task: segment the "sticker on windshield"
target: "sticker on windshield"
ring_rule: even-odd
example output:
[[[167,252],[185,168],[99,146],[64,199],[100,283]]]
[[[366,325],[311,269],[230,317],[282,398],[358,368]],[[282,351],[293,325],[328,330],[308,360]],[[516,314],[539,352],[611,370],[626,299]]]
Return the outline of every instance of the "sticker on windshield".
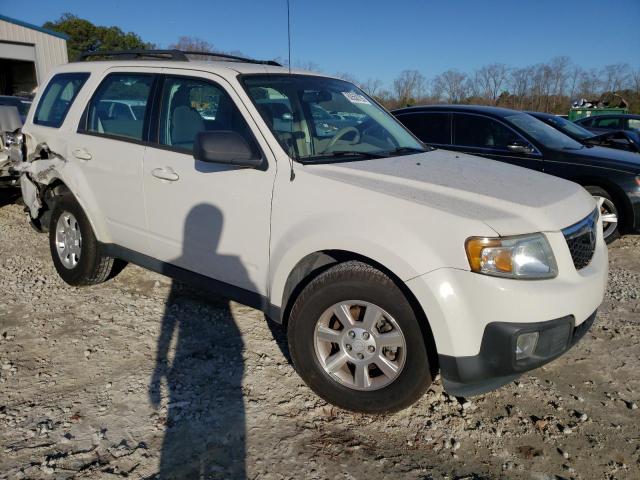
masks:
[[[367,98],[362,95],[355,92],[341,92],[347,99],[349,101],[352,103],[357,104],[363,104],[370,105],[370,103]]]

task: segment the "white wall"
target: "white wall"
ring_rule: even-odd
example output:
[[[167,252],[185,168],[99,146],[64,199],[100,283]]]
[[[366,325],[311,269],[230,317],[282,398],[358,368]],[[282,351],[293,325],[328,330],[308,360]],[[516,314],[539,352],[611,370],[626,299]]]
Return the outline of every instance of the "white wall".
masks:
[[[34,51],[35,49],[35,60],[37,80],[39,85],[45,78],[50,71],[54,66],[68,63],[66,43],[64,39],[0,19],[0,58],[10,58],[22,60],[33,61]],[[19,56],[21,51],[26,57],[22,58],[16,58],[15,54]],[[16,45],[15,43],[27,44],[29,45]],[[35,48],[28,48],[32,44]]]

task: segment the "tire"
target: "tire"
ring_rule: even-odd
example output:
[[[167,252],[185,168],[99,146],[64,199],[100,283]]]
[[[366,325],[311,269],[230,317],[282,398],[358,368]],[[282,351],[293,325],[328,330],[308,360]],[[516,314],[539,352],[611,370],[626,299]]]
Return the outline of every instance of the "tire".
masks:
[[[611,195],[603,188],[596,186],[585,186],[584,188],[595,198],[598,200],[603,197],[604,202],[601,208],[600,212],[603,217],[603,222],[604,239],[608,245],[620,237],[620,209]],[[605,218],[615,218],[616,222],[606,223],[604,221]]]
[[[64,195],[57,200],[52,212],[49,229],[49,240],[52,259],[59,276],[68,284],[74,286],[82,286],[98,284],[103,282],[109,278],[114,267],[114,258],[102,255],[100,245],[97,241],[89,221],[81,207],[71,195]],[[76,235],[77,243],[73,249],[77,253],[69,253],[71,249],[59,253],[60,241],[59,235],[63,236],[62,231],[64,227],[70,236]],[[70,225],[69,219],[75,220]],[[74,232],[79,232],[80,237]]]
[[[330,268],[311,281],[302,291],[292,307],[287,332],[290,354],[297,372],[313,391],[328,402],[348,410],[365,413],[386,413],[400,410],[416,402],[431,384],[432,379],[425,339],[413,309],[404,294],[388,276],[369,265],[356,261],[349,261]],[[350,327],[344,327],[334,313],[336,305],[351,305],[348,320],[354,320]],[[326,369],[338,353],[350,359],[334,373]],[[370,334],[366,334],[365,321],[370,310],[380,319]],[[394,342],[403,341],[405,347],[381,347],[393,337],[381,337],[386,333],[393,334]],[[320,325],[324,336],[329,329],[330,340],[319,339]],[[365,355],[364,360],[356,360],[354,355]],[[395,374],[389,368],[389,364],[398,370]],[[385,369],[377,368],[384,363]]]

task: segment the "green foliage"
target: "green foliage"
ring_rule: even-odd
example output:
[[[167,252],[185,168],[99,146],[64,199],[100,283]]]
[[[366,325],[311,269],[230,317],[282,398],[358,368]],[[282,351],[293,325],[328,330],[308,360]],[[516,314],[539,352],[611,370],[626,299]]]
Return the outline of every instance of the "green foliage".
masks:
[[[63,33],[69,36],[67,43],[68,55],[70,61],[75,60],[80,53],[88,50],[93,51],[142,49],[154,47],[152,45],[145,42],[136,34],[132,32],[124,32],[119,28],[114,26],[110,27],[97,26],[87,20],[78,17],[70,13],[65,13],[56,22],[46,22],[42,27],[52,30]]]

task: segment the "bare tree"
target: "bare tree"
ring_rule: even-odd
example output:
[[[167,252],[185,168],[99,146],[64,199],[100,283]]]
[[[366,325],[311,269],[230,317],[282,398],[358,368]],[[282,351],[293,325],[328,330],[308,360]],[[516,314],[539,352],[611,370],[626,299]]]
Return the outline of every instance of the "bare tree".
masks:
[[[482,67],[477,70],[476,81],[485,96],[494,103],[500,94],[507,78],[508,70],[506,65],[499,63],[494,63]]]
[[[533,71],[532,67],[525,67],[523,68],[514,69],[510,71],[508,84],[515,98],[514,108],[524,109],[527,98],[530,94],[530,89],[532,81]]]
[[[631,70],[628,64],[620,63],[622,64],[607,65],[603,68],[600,76],[602,80],[602,86],[604,91],[609,92],[618,92],[625,88],[625,87],[629,82],[631,78]]]
[[[376,78],[369,78],[359,86],[369,95],[373,97],[378,96],[383,85],[383,83],[380,79]]]
[[[434,78],[433,85],[433,90],[434,96],[439,96],[444,95],[445,99],[450,103],[459,103],[467,97],[468,93],[468,78],[466,74],[453,69],[446,71]]]
[[[354,84],[359,85],[360,83],[356,78],[355,76],[347,72],[337,72],[334,76],[338,78]]]
[[[426,79],[421,73],[416,70],[404,70],[393,82],[392,88],[396,99],[399,105],[407,105],[413,102],[418,98],[422,96],[424,92],[426,84]]]

